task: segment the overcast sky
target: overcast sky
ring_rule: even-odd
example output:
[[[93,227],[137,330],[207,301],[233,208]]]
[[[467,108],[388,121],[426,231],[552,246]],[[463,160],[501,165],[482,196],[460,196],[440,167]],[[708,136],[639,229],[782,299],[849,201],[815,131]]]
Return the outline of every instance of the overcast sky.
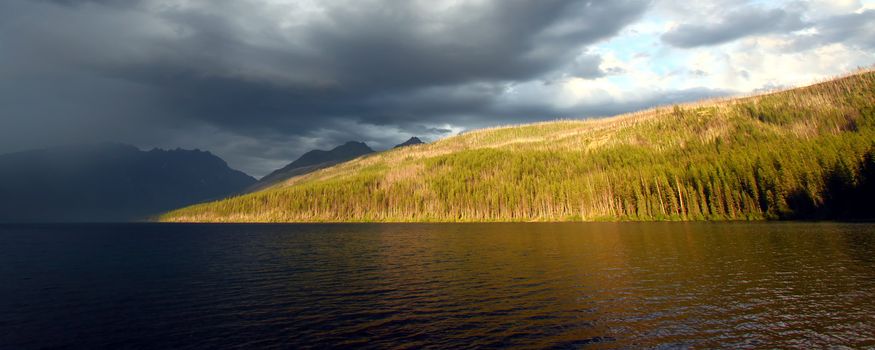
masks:
[[[258,177],[284,165],[309,149],[330,148],[349,140],[365,141],[375,149],[385,149],[414,135],[430,141],[473,128],[544,120],[606,116],[662,104],[804,84],[875,63],[875,1],[700,1],[618,0],[588,1],[540,0],[408,0],[202,0],[1,0],[0,5],[0,153],[72,143],[107,141],[130,143],[143,148],[201,148],[227,159],[230,165]]]

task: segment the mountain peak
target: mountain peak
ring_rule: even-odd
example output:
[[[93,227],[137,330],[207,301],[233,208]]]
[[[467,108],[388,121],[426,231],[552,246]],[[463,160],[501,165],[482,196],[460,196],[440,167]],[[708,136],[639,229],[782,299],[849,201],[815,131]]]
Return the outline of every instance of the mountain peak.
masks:
[[[355,141],[349,141],[328,151],[322,150],[312,150],[307,152],[291,163],[263,177],[258,183],[253,186],[253,190],[266,187],[292,177],[304,174],[326,167],[353,159],[367,154],[374,153],[373,149],[363,142]]]
[[[349,141],[341,145],[336,147],[328,152],[335,152],[339,150],[351,150],[353,149],[365,151],[369,153],[374,152],[366,143],[357,141]]]
[[[419,139],[420,138],[413,136],[415,137],[412,137],[406,141],[393,147],[394,148],[398,148],[408,146],[416,145],[420,144],[424,144],[424,142]]]
[[[363,142],[355,141],[349,141],[328,151],[322,150],[312,150],[305,153],[283,169],[290,168],[295,168],[305,166],[309,166],[331,161],[343,161],[374,152],[368,145]]]

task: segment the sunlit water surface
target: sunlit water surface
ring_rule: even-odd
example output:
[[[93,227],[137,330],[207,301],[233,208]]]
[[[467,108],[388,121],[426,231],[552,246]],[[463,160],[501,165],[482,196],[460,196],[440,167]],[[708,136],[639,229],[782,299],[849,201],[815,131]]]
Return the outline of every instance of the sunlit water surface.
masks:
[[[517,346],[527,348],[751,347],[806,348],[832,346],[875,347],[875,224],[754,223],[602,223],[594,224],[327,225],[170,225],[148,224],[97,225],[0,226],[0,348],[267,348],[348,347],[379,348],[467,348]]]

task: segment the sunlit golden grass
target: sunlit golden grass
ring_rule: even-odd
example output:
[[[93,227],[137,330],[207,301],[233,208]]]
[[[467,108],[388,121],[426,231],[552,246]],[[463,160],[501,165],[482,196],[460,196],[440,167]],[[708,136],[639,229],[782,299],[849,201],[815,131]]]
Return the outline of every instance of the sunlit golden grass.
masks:
[[[188,222],[442,221],[673,220],[724,220],[792,217],[811,208],[823,208],[830,197],[828,179],[841,172],[850,186],[862,181],[861,170],[875,143],[875,72],[865,70],[836,79],[796,89],[734,99],[724,98],[650,109],[609,118],[555,121],[475,130],[427,144],[389,150],[304,175],[255,193],[185,208],[163,215],[160,220]]]

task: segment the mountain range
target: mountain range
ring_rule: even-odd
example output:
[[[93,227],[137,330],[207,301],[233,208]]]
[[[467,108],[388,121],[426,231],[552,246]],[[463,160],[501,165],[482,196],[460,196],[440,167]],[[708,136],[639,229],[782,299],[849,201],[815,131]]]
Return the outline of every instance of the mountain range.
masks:
[[[245,173],[232,169],[220,158],[208,152],[196,150],[169,150],[155,149],[145,152],[131,145],[104,143],[61,147],[0,155],[0,222],[95,222],[143,220],[158,213],[207,200],[222,198],[242,191],[257,181]]]
[[[20,152],[0,155],[0,222],[94,222],[146,220],[156,214],[193,204],[258,190],[292,178],[375,152],[362,142],[348,142],[328,151],[314,150],[306,153],[288,165],[271,173],[259,180],[229,167],[225,161],[209,152],[197,150],[169,150],[155,149],[145,152],[131,145],[115,143],[86,144]],[[414,137],[396,147],[420,144],[421,140]]]

